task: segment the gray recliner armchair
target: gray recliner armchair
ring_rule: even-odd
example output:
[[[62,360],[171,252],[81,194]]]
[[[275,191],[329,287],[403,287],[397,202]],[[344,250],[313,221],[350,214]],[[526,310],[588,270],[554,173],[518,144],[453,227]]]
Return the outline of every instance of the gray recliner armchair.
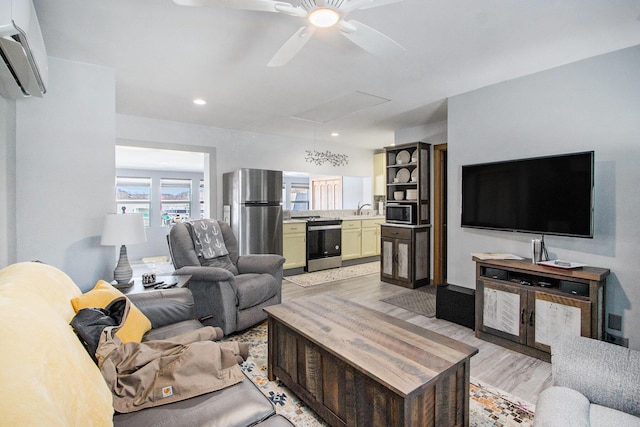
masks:
[[[281,255],[270,254],[248,255],[239,256],[237,240],[229,225],[223,221],[209,220],[198,220],[177,224],[171,229],[168,237],[169,247],[176,274],[192,275],[188,286],[194,295],[196,317],[204,324],[222,328],[225,334],[246,329],[266,319],[263,308],[281,303],[282,276],[285,259]],[[214,236],[209,227],[213,223],[214,233],[222,233]]]

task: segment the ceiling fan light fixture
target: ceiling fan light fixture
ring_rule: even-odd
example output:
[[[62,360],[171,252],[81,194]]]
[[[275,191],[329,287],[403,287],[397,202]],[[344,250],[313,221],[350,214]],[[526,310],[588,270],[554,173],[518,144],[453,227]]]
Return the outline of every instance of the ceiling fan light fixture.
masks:
[[[310,12],[308,16],[308,19],[311,24],[317,27],[324,28],[330,27],[334,25],[339,21],[340,17],[339,13],[335,9],[323,7],[319,7]]]

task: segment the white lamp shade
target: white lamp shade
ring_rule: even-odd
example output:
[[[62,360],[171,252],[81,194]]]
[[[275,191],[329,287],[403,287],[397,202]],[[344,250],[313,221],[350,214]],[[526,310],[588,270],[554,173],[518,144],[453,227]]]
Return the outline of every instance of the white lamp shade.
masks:
[[[101,245],[110,245],[114,246],[141,243],[146,242],[146,235],[143,216],[142,214],[106,214],[105,216],[101,241]]]

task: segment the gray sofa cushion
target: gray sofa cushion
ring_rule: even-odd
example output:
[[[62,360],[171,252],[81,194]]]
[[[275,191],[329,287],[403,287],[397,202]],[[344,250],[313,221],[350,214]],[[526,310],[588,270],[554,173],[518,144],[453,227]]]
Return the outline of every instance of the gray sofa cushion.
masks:
[[[195,397],[182,401],[125,414],[115,414],[114,419],[114,426],[130,427],[151,426],[178,426],[191,427],[195,426],[230,427],[250,426],[269,417],[275,413],[274,409],[271,403],[253,384],[249,379],[245,378],[243,382],[221,390]]]
[[[596,404],[592,404],[590,407],[590,421],[592,426],[607,427],[640,427],[640,418],[631,415],[626,413],[622,412]]]
[[[188,288],[173,288],[164,290],[156,290],[127,295],[130,300],[150,321],[153,328],[158,328],[187,320],[194,319],[194,301],[192,293]]]

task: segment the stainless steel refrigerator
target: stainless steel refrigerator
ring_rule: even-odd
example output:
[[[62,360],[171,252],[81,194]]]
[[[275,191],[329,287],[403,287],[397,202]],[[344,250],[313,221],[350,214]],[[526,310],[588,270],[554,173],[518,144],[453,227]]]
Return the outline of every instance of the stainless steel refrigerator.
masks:
[[[251,169],[240,169],[236,171],[223,174],[223,219],[230,224],[238,240],[240,254],[282,254],[282,171]]]

